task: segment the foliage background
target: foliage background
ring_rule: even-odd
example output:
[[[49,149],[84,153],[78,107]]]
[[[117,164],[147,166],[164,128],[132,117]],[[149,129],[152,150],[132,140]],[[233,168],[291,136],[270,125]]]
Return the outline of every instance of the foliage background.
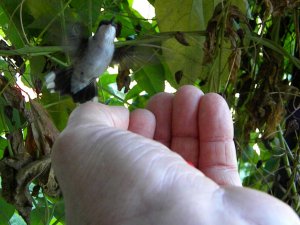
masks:
[[[124,105],[131,110],[144,106],[152,95],[165,90],[167,83],[176,89],[185,84],[192,84],[207,92],[212,91],[220,93],[227,101],[233,113],[240,174],[244,185],[253,188],[267,192],[290,204],[300,214],[299,195],[299,123],[300,47],[299,1],[251,0],[212,1],[198,0],[148,0],[155,9],[156,16],[151,20],[142,16],[139,12],[132,8],[133,0],[53,0],[49,1],[31,0],[0,0],[0,34],[2,38],[0,45],[0,112],[1,116],[0,125],[0,169],[1,175],[0,224],[25,224],[24,220],[18,215],[17,211],[32,224],[64,224],[64,215],[63,204],[51,173],[49,156],[51,147],[60,130],[64,128],[70,113],[76,106],[69,97],[50,93],[43,85],[44,76],[50,71],[59,68],[63,68],[71,64],[70,56],[64,53],[63,44],[68,35],[68,31],[73,24],[82,23],[90,36],[102,19],[110,19],[114,16],[122,25],[122,32],[116,44],[117,49],[127,49],[129,53],[120,64],[118,72],[107,72],[99,78],[99,95],[102,102],[111,105]],[[26,87],[33,89],[37,97],[33,100],[26,91]],[[128,77],[129,73],[131,78],[130,90],[124,94],[124,87],[128,89]],[[20,86],[20,80],[26,85]],[[123,88],[120,92],[118,86]]]

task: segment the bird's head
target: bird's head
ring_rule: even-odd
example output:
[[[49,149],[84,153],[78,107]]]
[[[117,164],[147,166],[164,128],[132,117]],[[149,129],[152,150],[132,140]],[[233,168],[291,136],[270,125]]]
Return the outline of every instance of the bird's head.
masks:
[[[118,31],[118,25],[114,22],[114,18],[110,19],[112,20],[102,20],[99,24],[98,28],[94,36],[94,38],[99,39],[104,39],[108,41],[113,41],[117,35]]]

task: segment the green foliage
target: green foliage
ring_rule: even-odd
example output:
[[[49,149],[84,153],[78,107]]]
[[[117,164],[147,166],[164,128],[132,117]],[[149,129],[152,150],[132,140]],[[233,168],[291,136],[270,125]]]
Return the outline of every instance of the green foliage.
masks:
[[[24,47],[25,43],[22,35],[20,31],[20,21],[13,21],[10,16],[12,11],[16,8],[14,7],[19,7],[18,1],[14,0],[14,1],[7,2],[9,1],[3,1],[1,2],[0,15],[0,21],[3,33],[7,36],[7,40],[14,44],[15,47],[18,48]]]
[[[13,215],[15,212],[15,208],[11,205],[6,202],[1,196],[0,198],[0,207],[1,205],[0,212],[0,223],[3,224],[7,224],[7,223]]]
[[[113,18],[122,25],[121,33],[116,44],[117,49],[125,48],[129,53],[118,67],[118,74],[106,72],[99,79],[99,97],[102,102],[109,105],[124,105],[131,110],[145,107],[149,98],[157,93],[165,90],[167,82],[176,89],[185,84],[192,84],[207,92],[214,91],[223,94],[232,110],[235,123],[235,139],[238,152],[239,168],[244,185],[265,191],[287,202],[299,213],[300,209],[299,194],[299,119],[296,115],[300,104],[299,96],[300,78],[299,41],[299,15],[299,3],[287,3],[287,1],[242,1],[238,0],[224,1],[187,0],[184,4],[177,0],[163,0],[149,1],[155,8],[156,14],[155,18],[143,18],[140,12],[132,8],[133,0],[87,0],[55,0],[51,1],[29,0],[24,1],[10,0],[1,0],[0,5],[0,34],[3,38],[0,47],[0,91],[0,158],[0,165],[2,180],[2,196],[0,200],[0,224],[5,224],[9,221],[23,221],[15,213],[17,209],[27,221],[25,208],[16,208],[4,201],[4,197],[13,203],[5,189],[3,166],[7,169],[7,165],[3,162],[8,158],[17,160],[18,165],[30,165],[34,168],[46,168],[49,162],[43,162],[40,157],[50,155],[46,151],[55,139],[57,132],[52,126],[52,121],[58,130],[63,130],[70,114],[76,106],[69,97],[51,93],[43,86],[44,76],[50,71],[68,66],[72,63],[65,46],[69,30],[75,24],[79,23],[85,26],[88,36],[95,32],[100,21]],[[30,217],[32,224],[65,224],[63,204],[58,196],[51,196],[52,193],[36,194],[31,187],[29,193],[33,195],[33,205]],[[25,102],[26,93],[21,94],[22,87],[15,80],[20,75],[26,87],[31,88],[37,96],[34,101]],[[38,125],[43,128],[39,130],[42,140],[38,141],[33,134]],[[38,176],[30,181],[31,185],[38,187],[39,181]],[[30,162],[20,153],[20,149],[31,156]],[[131,78],[130,88],[127,82]],[[33,121],[29,114],[37,119]]]
[[[194,1],[193,0],[185,1],[185,5],[180,1],[168,1],[160,0],[155,2],[156,14],[159,27],[162,32],[179,31],[183,31],[188,32],[200,30],[205,30],[208,20],[211,16],[215,5],[211,5],[212,1],[204,1],[200,0]],[[200,36],[193,36],[191,37],[187,37],[187,41],[190,46],[184,46],[175,39],[166,40],[163,44],[163,54],[166,59],[166,62],[171,73],[166,79],[174,86],[178,86],[175,80],[174,74],[178,71],[182,71],[184,75],[181,83],[188,84],[193,83],[197,78],[201,78],[201,73],[202,67],[200,63],[196,63],[202,61],[203,53],[201,50],[204,42],[204,37]],[[206,13],[210,13],[210,15],[205,15]]]

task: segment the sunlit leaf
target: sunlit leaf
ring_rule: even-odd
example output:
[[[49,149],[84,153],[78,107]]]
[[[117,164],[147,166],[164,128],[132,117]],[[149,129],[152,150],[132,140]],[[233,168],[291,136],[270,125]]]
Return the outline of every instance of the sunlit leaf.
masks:
[[[164,90],[164,85],[163,68],[159,66],[145,66],[144,68],[134,74],[135,79],[140,87],[145,90],[145,91],[151,95],[153,95]]]
[[[170,1],[160,0],[155,2],[155,7],[158,24],[160,31],[164,32],[173,31],[196,31],[205,30],[208,21],[212,14],[214,6],[213,1],[192,0],[186,1],[183,5],[181,1]],[[172,86],[178,86],[175,79],[175,73],[178,71],[182,71],[184,75],[179,85],[188,84],[192,84],[197,78],[201,78],[202,65],[201,67],[203,54],[202,47],[205,38],[201,36],[193,36],[186,41],[191,45],[189,46],[185,46],[181,44],[175,39],[171,39],[163,43],[163,53],[164,55],[171,74],[167,79]]]
[[[12,14],[14,10],[20,6],[20,1],[16,0],[4,0],[0,1],[0,24],[7,38],[16,48],[20,48],[24,46],[25,44],[23,34],[21,33],[20,26],[20,22],[18,22],[14,19],[13,14]]]
[[[125,101],[126,100],[127,100],[137,97],[143,90],[144,89],[139,86],[141,85],[136,85],[130,90],[129,91],[126,95]]]

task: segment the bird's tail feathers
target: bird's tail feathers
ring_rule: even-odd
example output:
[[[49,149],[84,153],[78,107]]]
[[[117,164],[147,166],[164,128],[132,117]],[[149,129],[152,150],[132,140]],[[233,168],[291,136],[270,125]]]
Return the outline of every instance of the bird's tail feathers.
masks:
[[[98,94],[98,90],[96,81],[93,81],[87,86],[76,93],[71,95],[75,103],[76,102],[83,103],[89,101],[98,101],[98,97],[97,99]]]
[[[47,74],[45,78],[46,86],[50,91],[51,92],[58,92],[62,95],[72,94],[71,93],[71,79],[73,71],[73,68],[69,68],[67,69],[61,70],[53,72],[53,71]]]
[[[46,86],[50,91],[51,92],[58,92],[62,95],[68,95],[72,96],[74,102],[76,102],[83,103],[91,100],[94,101],[97,99],[98,94],[98,90],[96,81],[93,81],[88,85],[79,91],[75,93],[72,93],[71,88],[71,81],[73,72],[73,68],[70,68],[66,69],[54,72],[49,72],[51,73],[47,74],[45,78]]]

